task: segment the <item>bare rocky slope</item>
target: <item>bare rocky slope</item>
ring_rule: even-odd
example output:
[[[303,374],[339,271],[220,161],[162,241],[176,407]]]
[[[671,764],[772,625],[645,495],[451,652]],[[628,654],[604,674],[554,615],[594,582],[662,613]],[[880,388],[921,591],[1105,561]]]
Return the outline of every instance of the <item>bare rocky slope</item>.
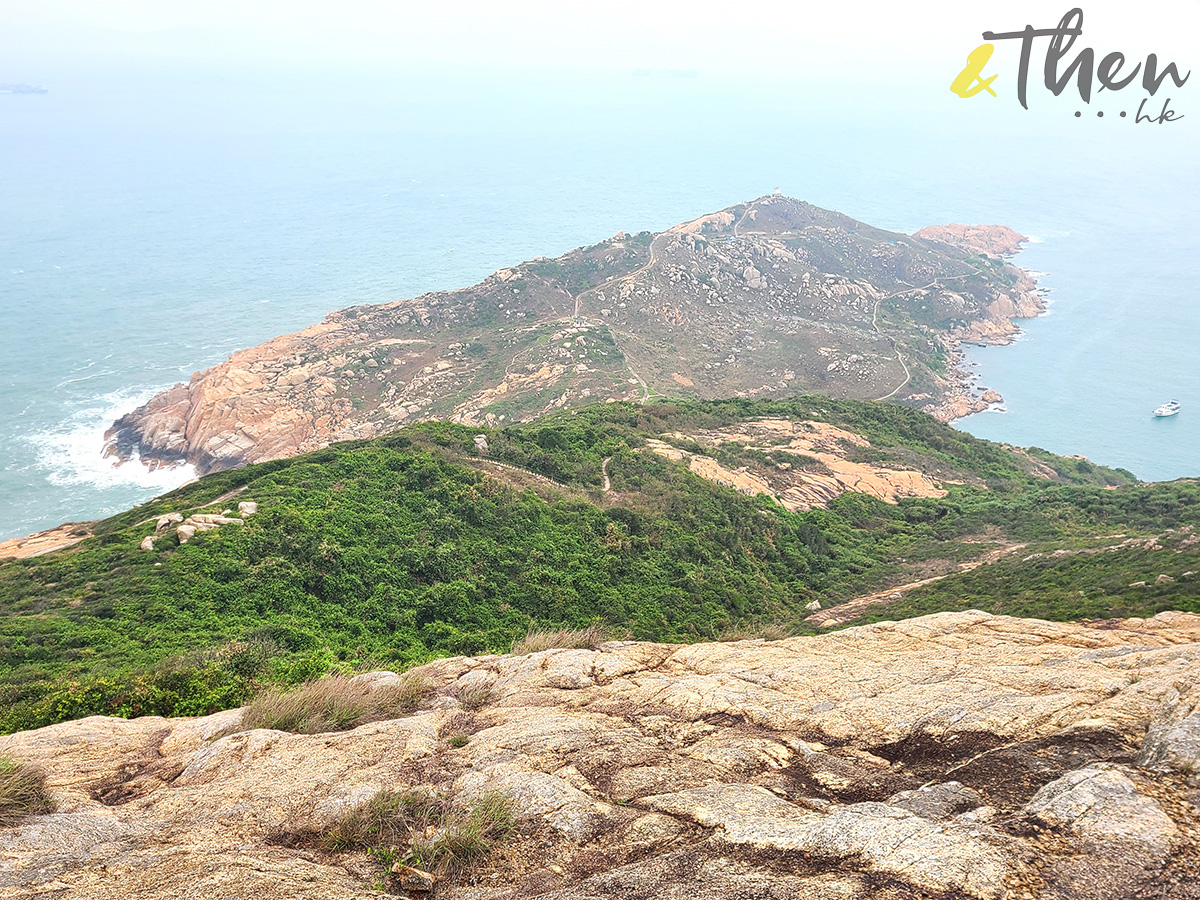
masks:
[[[422,709],[409,716],[344,732],[306,736],[266,730],[238,731],[238,710],[196,719],[86,719],[0,738],[0,751],[46,768],[58,810],[0,833],[0,898],[369,898],[379,865],[363,854],[320,851],[312,838],[348,809],[384,789],[420,788],[461,798],[487,790],[506,791],[516,803],[519,827],[485,864],[456,882],[437,885],[438,897],[477,900],[525,897],[584,898],[1075,898],[1200,898],[1200,617],[1175,612],[1141,620],[1060,624],[967,612],[868,626],[816,637],[685,646],[614,642],[595,649],[442,660],[420,670],[432,690]],[[396,681],[389,672],[359,676],[374,686]]]
[[[618,235],[554,259],[540,258],[498,271],[473,287],[332,313],[323,323],[246,350],[160,394],[113,424],[107,452],[122,461],[138,455],[151,466],[188,460],[204,473],[321,448],[332,441],[369,437],[427,418],[493,425],[526,420],[555,409],[604,400],[643,400],[653,395],[685,397],[792,396],[808,391],[856,399],[888,398],[953,419],[998,401],[969,390],[963,372],[955,368],[960,341],[1006,343],[1016,331],[1012,318],[1038,315],[1044,308],[1031,277],[997,258],[1019,248],[1022,237],[1004,226],[947,226],[910,235],[888,232],[784,196],[767,196],[654,234]]]

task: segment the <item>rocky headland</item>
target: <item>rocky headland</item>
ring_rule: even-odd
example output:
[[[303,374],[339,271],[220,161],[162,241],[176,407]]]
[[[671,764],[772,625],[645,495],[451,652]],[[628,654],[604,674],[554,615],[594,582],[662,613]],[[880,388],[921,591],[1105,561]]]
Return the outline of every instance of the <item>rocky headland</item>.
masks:
[[[523,421],[556,409],[601,401],[671,397],[790,396],[809,391],[860,399],[891,399],[951,419],[987,407],[958,364],[961,342],[1005,343],[1017,332],[1012,319],[1040,314],[1043,308],[1031,277],[1000,258],[1017,250],[1023,237],[1002,226],[943,226],[903,236],[789,198],[769,195],[658,233],[621,234],[554,259],[539,258],[496,272],[473,287],[332,313],[323,323],[237,353],[118,420],[108,434],[107,452],[120,462],[136,457],[151,466],[188,461],[202,473],[309,451],[339,440],[367,438],[425,418],[492,425]]]
[[[0,832],[0,897],[141,898],[369,898],[382,868],[366,853],[324,848],[318,838],[335,820],[383,790],[416,790],[454,799],[498,791],[512,799],[517,828],[470,872],[433,886],[438,897],[465,900],[639,898],[970,898],[974,900],[1200,898],[1200,616],[1166,612],[1151,619],[1061,624],[964,612],[856,628],[817,637],[682,646],[612,641],[593,649],[441,660],[415,671],[428,690],[413,714],[343,732],[306,735],[240,727],[240,710],[194,719],[85,719],[0,738],[0,752],[44,767],[57,810]],[[430,883],[411,875],[382,882],[393,893],[428,899]],[[397,675],[378,671],[358,678],[373,690],[397,683]],[[414,836],[397,835],[397,853]]]
[[[0,541],[0,559],[24,559],[39,556],[77,544],[91,535],[91,522],[75,522],[62,525],[26,536]]]

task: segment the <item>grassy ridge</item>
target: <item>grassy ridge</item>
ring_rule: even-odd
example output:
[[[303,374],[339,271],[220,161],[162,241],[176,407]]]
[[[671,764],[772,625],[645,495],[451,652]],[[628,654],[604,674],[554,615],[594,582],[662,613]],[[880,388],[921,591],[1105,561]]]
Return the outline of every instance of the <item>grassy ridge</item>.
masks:
[[[694,641],[764,622],[804,631],[804,605],[817,597],[825,606],[904,579],[913,566],[965,560],[1006,539],[1072,547],[1115,529],[1144,535],[1198,523],[1200,492],[1192,482],[1133,487],[1129,474],[1044,454],[1014,453],[897,406],[804,397],[790,402],[749,401],[599,406],[487,434],[490,458],[520,468],[487,475],[473,442],[480,429],[426,422],[374,441],[338,445],[303,457],[216,474],[100,524],[95,537],[68,551],[0,566],[0,728],[11,731],[90,714],[195,714],[240,704],[264,683],[288,684],[370,662],[400,667],[443,654],[505,651],[532,627],[584,626],[601,620],[647,640]],[[702,480],[679,464],[640,450],[646,439],[666,432],[717,427],[760,416],[824,419],[869,438],[874,459],[920,467],[959,484],[943,500],[915,499],[891,506],[859,494],[843,495],[826,508],[798,514]],[[192,512],[220,497],[213,511],[252,498],[262,510],[244,524],[202,533],[183,547],[167,536],[149,553],[137,547],[162,512]],[[1031,595],[1029,612],[1066,618],[1074,606],[1037,602]],[[998,581],[979,588],[993,598],[1004,591],[1002,567],[984,567]],[[919,602],[950,609],[961,599],[934,592]],[[1061,480],[1051,482],[1030,473],[1048,463]],[[607,457],[614,493],[600,490]],[[1119,558],[1112,554],[1087,557],[1111,567]],[[1105,608],[1098,593],[1086,609]]]

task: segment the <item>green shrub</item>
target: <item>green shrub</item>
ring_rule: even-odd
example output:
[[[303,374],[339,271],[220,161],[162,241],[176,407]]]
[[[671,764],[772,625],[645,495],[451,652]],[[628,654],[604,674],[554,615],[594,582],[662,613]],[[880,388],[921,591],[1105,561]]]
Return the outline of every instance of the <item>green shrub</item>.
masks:
[[[819,597],[823,607],[909,579],[913,562],[943,557],[958,562],[985,551],[971,536],[1062,544],[1103,533],[1151,534],[1200,523],[1200,485],[1190,481],[1132,486],[1128,474],[1037,451],[1017,452],[952,429],[921,413],[888,404],[801,397],[786,401],[743,400],[599,405],[501,429],[486,429],[490,457],[554,479],[522,489],[481,471],[471,452],[478,428],[429,421],[374,440],[335,445],[313,454],[217,473],[94,526],[97,536],[61,553],[0,563],[0,731],[14,731],[87,715],[194,715],[242,705],[268,685],[281,689],[376,660],[386,668],[410,668],[438,656],[590,646],[616,635],[675,643],[711,640],[745,627],[803,628],[804,606]],[[946,498],[913,498],[892,506],[863,495],[845,495],[825,508],[791,514],[764,497],[746,497],[643,449],[651,437],[696,433],[761,416],[826,421],[866,437],[879,461],[931,471],[951,489]],[[137,549],[155,515],[195,510],[235,489],[261,506],[244,525],[205,532],[182,547],[165,541],[151,553]],[[1150,614],[1171,598],[1147,593],[1121,599],[1129,614]],[[1058,599],[1056,614],[1084,613],[1103,605]],[[600,495],[606,458],[613,491]],[[1034,470],[1057,472],[1053,481],[1030,474]],[[1038,613],[1032,591],[1022,609]],[[356,721],[350,710],[332,721]]]

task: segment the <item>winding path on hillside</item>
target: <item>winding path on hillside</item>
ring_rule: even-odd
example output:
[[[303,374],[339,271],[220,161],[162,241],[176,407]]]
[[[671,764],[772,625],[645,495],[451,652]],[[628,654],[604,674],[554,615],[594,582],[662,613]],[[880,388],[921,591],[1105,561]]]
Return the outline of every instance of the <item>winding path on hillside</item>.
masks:
[[[807,618],[807,623],[825,629],[848,623],[861,615],[871,606],[880,605],[901,599],[902,595],[914,589],[937,582],[953,575],[960,574],[997,561],[1010,554],[1026,547],[1028,543],[1018,543],[989,551],[981,557],[959,564],[955,571],[899,585],[867,595],[858,597],[814,613]]]
[[[587,289],[574,296],[574,316],[575,320],[580,320],[580,302],[582,298],[609,286],[622,282],[635,277],[650,269],[657,261],[657,242],[668,233],[664,232],[653,237],[649,247],[649,257],[648,262],[633,271],[620,275],[614,276],[595,286]]]
[[[891,398],[911,381],[911,373],[894,338],[884,333],[879,327],[877,318],[880,305],[885,302],[906,294],[922,291],[941,285],[945,282],[983,274],[978,268],[973,266],[975,272],[935,279],[926,285],[919,287],[910,287],[904,290],[894,292],[876,301],[872,317],[872,327],[877,334],[887,339],[896,353],[896,359],[901,365],[905,373],[905,377],[903,381],[885,395],[875,398],[876,402]]]

